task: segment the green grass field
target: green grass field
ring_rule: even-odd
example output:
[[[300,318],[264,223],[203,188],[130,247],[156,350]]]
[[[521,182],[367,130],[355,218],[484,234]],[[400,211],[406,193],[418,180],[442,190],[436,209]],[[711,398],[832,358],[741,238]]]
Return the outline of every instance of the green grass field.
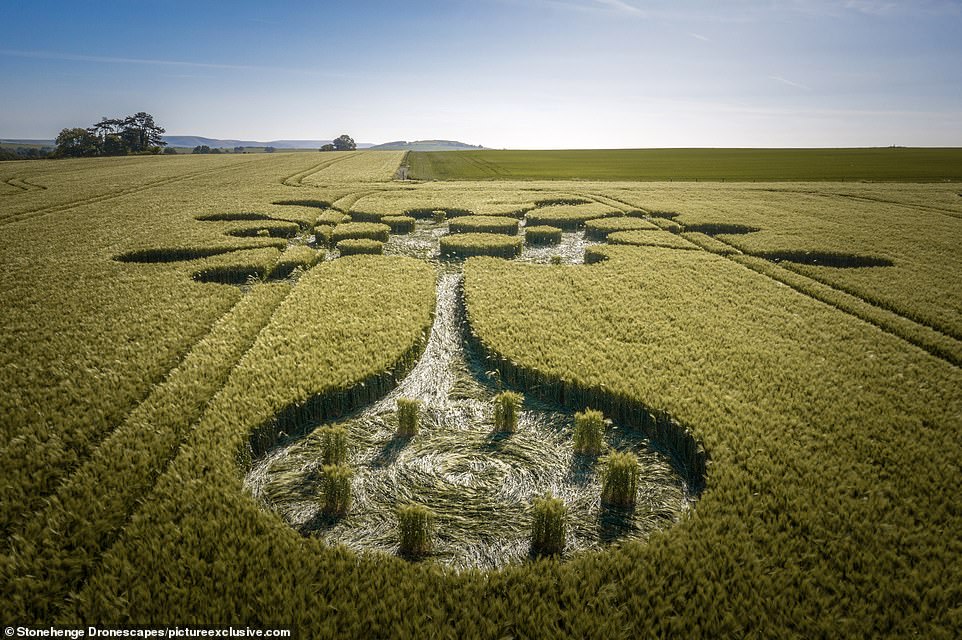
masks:
[[[875,181],[884,182],[933,182],[962,180],[962,148],[871,148],[867,149],[671,149],[516,151],[483,150],[479,151],[411,152],[408,157],[411,178],[423,180],[599,180],[622,181]]]
[[[678,166],[700,166],[698,179],[729,177],[705,159],[717,152],[474,152],[408,154],[412,170],[435,165],[459,181],[395,181],[403,151],[106,158],[0,163],[0,468],[0,531],[0,620],[15,625],[224,624],[296,628],[300,637],[613,638],[671,637],[958,637],[962,631],[962,506],[954,486],[962,466],[962,194],[962,183],[938,183],[937,173],[960,174],[958,150],[827,151],[832,162],[790,157],[779,168],[750,151],[734,173],[771,182],[681,182]],[[641,460],[634,509],[602,504],[605,455],[632,452]],[[539,556],[528,542],[547,494],[564,502],[564,546]],[[573,452],[574,414],[592,408],[609,420],[598,457]],[[523,396],[515,432],[496,432],[492,399],[507,389]],[[432,511],[412,550],[397,524],[411,503]],[[395,393],[420,402],[417,434],[400,435]],[[384,255],[340,255],[336,240],[375,236]],[[333,424],[349,436],[335,470],[320,454]],[[859,154],[874,162],[870,182],[833,182]],[[526,229],[548,220],[565,226],[558,243],[525,242]],[[461,241],[466,249],[443,257],[441,245]],[[493,159],[486,174],[473,158]],[[662,155],[656,170],[642,160]]]

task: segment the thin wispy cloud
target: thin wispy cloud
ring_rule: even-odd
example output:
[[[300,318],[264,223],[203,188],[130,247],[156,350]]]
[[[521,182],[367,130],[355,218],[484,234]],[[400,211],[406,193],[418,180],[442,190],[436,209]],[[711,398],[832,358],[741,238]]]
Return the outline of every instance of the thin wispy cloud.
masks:
[[[844,0],[840,2],[836,0],[795,0],[787,6],[792,10],[813,15],[823,15],[839,18],[848,13],[853,13],[882,18],[889,18],[899,16],[962,16],[962,3],[957,0]]]
[[[270,72],[280,72],[337,77],[347,77],[346,74],[327,72],[311,69],[257,65],[231,64],[147,58],[139,58],[108,56],[102,56],[46,51],[0,49],[0,56],[74,62],[83,62],[113,64],[126,64],[186,68]]]
[[[639,8],[621,0],[595,0],[596,3],[616,10],[623,13],[638,15],[644,14],[644,12]]]
[[[940,15],[951,16],[962,16],[962,3],[957,0],[845,0],[844,7],[849,10],[865,14],[880,16],[911,15],[921,15],[936,16]]]
[[[769,75],[768,78],[788,86],[801,89],[810,91],[812,88],[805,85],[797,82],[792,81],[781,76],[775,75]]]
[[[711,39],[703,35],[693,32],[688,32],[687,35],[698,40],[706,42],[711,42]]]

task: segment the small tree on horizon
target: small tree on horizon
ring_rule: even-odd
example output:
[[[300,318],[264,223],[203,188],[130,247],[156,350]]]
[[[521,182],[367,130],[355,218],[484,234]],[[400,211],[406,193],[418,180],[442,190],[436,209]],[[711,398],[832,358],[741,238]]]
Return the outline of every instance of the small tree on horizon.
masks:
[[[345,151],[356,150],[356,143],[348,134],[343,134],[333,141],[334,150],[341,151]]]

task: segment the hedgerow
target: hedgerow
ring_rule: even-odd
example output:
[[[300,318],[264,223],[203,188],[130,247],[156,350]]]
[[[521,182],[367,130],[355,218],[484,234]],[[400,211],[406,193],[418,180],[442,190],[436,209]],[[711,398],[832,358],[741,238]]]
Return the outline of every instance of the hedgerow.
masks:
[[[546,225],[538,226],[526,226],[524,239],[527,244],[557,244],[561,242],[562,236],[562,229]]]
[[[392,233],[396,233],[401,234],[413,232],[415,228],[415,218],[408,216],[400,215],[402,216],[385,216],[379,219],[380,222],[389,226]]]
[[[290,247],[280,254],[270,273],[271,278],[286,278],[296,269],[308,269],[313,266],[322,259],[324,255],[322,251],[317,251],[307,246],[301,245],[295,245]]]
[[[664,232],[638,231],[620,231],[609,233],[606,238],[607,242],[611,244],[621,244],[639,246],[650,246],[683,249],[698,249],[698,247],[676,234]]]
[[[521,254],[522,248],[522,241],[520,237],[489,233],[461,233],[442,237],[440,241],[440,251],[443,256],[453,258],[464,258],[474,256],[496,256],[506,258],[512,258]]]
[[[367,238],[349,238],[337,242],[335,246],[342,256],[359,255],[379,255],[383,253],[384,242]]]
[[[614,207],[600,203],[594,202],[589,204],[547,206],[530,211],[526,214],[527,224],[534,226],[540,226],[545,225],[557,227],[569,231],[576,230],[584,227],[588,220],[609,217],[619,217],[624,215],[623,211]]]
[[[264,279],[273,271],[278,260],[281,255],[280,251],[274,248],[267,248],[229,253],[197,262],[192,277],[196,280],[203,282],[226,284],[243,284],[252,279]]]
[[[227,235],[238,237],[253,237],[264,236],[278,238],[290,238],[297,234],[300,230],[300,225],[292,222],[272,221],[270,222],[261,222],[256,225],[234,226],[226,231]]]
[[[347,239],[365,239],[374,240],[380,242],[387,242],[390,232],[390,227],[386,224],[362,222],[351,222],[336,225],[331,233],[331,242],[336,244],[339,241]]]
[[[517,235],[519,224],[518,219],[496,216],[465,216],[457,218],[451,220],[448,225],[451,233],[495,233],[511,235]]]
[[[586,236],[598,240],[605,240],[610,233],[623,231],[654,230],[658,230],[657,226],[650,222],[641,218],[631,217],[617,217],[613,218],[602,218],[585,221]]]

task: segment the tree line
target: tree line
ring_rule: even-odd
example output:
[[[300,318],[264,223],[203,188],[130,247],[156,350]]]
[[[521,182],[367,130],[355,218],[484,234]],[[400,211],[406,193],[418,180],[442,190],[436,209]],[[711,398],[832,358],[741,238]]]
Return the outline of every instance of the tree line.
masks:
[[[152,115],[145,112],[139,112],[132,115],[120,118],[111,118],[103,117],[100,122],[86,128],[64,128],[57,137],[54,156],[63,157],[119,156],[134,154],[158,154],[168,144],[162,139],[165,129],[156,124]]]
[[[135,154],[177,154],[176,149],[169,147],[162,137],[166,130],[156,124],[152,115],[145,112],[118,118],[102,117],[101,121],[88,127],[63,128],[56,139],[56,147],[52,150],[46,147],[39,150],[35,149],[19,148],[14,152],[7,149],[0,149],[0,160],[15,160],[19,159],[112,156],[119,156]],[[356,150],[356,143],[349,135],[345,134],[322,146],[319,151],[339,151]],[[190,151],[194,154],[210,154],[231,153],[228,149],[212,148],[207,145],[198,145]],[[234,147],[233,153],[248,153],[246,147]],[[266,146],[263,152],[270,153],[277,151],[273,146]]]
[[[53,153],[54,149],[48,146],[44,146],[39,148],[35,147],[27,147],[19,146],[15,148],[0,148],[0,161],[7,160],[28,160],[39,159],[48,157]]]
[[[231,151],[225,148],[210,147],[209,145],[196,145],[191,152],[193,154],[212,154],[231,153]],[[249,148],[242,146],[237,146],[233,148],[233,153],[238,154],[249,153]],[[277,150],[272,146],[267,146],[263,148],[263,153],[273,153]],[[173,149],[165,149],[165,154],[169,151],[176,153]]]

